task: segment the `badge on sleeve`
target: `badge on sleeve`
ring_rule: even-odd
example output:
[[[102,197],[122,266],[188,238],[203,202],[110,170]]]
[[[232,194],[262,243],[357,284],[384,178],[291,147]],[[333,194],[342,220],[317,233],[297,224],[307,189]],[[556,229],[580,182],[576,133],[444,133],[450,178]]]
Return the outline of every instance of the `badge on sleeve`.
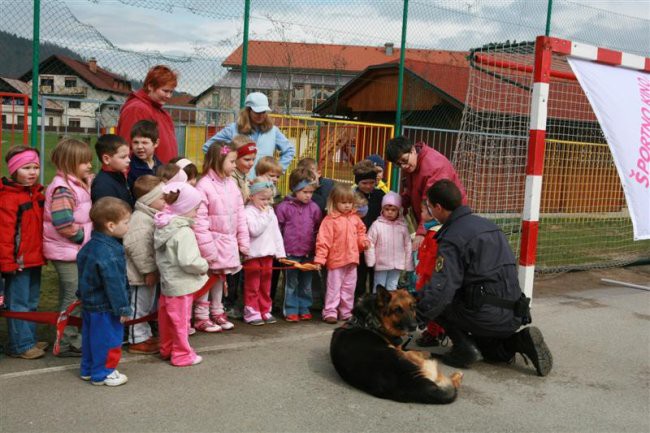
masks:
[[[440,255],[436,258],[435,269],[436,272],[440,272],[443,270],[444,264],[444,257]]]

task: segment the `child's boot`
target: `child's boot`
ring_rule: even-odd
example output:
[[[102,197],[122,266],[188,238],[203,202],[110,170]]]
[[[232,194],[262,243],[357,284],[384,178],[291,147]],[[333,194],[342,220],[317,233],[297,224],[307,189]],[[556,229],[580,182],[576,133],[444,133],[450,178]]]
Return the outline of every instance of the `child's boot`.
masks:
[[[221,332],[223,328],[210,320],[209,315],[209,301],[195,301],[194,314],[195,318],[194,323],[194,328],[199,331],[212,333]]]
[[[219,326],[224,330],[230,330],[234,328],[234,324],[229,321],[228,317],[223,308],[214,308],[210,307],[210,317],[213,322]]]

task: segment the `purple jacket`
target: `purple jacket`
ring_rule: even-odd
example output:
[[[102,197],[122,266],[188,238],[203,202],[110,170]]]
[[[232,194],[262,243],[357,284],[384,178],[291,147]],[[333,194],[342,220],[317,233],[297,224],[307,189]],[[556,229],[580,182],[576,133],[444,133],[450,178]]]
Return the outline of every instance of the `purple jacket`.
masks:
[[[292,196],[287,196],[283,201],[278,204],[275,210],[279,225],[284,241],[285,249],[287,256],[310,256],[314,254],[315,246],[315,241],[322,215],[320,208],[313,200],[306,204],[299,201]]]

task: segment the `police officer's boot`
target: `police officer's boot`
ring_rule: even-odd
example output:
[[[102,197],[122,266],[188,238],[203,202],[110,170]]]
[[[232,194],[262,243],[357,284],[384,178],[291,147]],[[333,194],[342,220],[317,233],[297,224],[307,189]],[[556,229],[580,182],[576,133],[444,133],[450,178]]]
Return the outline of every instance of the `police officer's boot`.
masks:
[[[538,328],[532,326],[522,329],[511,337],[514,344],[514,350],[531,360],[539,376],[544,376],[548,375],[552,368],[553,364],[553,360],[551,352],[545,342],[541,332]]]
[[[483,359],[482,354],[475,344],[471,337],[464,332],[452,326],[444,326],[447,335],[453,343],[452,349],[441,357],[442,361],[447,365],[459,368],[469,368],[470,365]]]

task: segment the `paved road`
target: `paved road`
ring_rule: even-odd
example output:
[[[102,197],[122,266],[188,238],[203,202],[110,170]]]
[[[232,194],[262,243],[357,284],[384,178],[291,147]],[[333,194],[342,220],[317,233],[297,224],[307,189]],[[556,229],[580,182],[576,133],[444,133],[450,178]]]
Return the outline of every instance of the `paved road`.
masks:
[[[241,324],[229,334],[192,336],[192,342],[205,359],[202,365],[188,368],[174,368],[154,357],[126,355],[119,369],[129,375],[129,383],[118,388],[96,387],[80,380],[74,361],[51,357],[31,362],[4,358],[0,359],[0,432],[28,431],[33,432],[211,431],[230,432],[421,432],[444,431],[525,432],[575,431],[590,432],[649,432],[650,424],[650,293],[617,287],[598,288],[535,299],[533,319],[543,331],[556,360],[552,375],[541,379],[519,359],[513,366],[482,364],[466,372],[458,401],[446,407],[403,404],[377,399],[353,389],[341,381],[328,360],[328,346],[332,327],[319,322],[295,325],[283,323],[256,328]]]

